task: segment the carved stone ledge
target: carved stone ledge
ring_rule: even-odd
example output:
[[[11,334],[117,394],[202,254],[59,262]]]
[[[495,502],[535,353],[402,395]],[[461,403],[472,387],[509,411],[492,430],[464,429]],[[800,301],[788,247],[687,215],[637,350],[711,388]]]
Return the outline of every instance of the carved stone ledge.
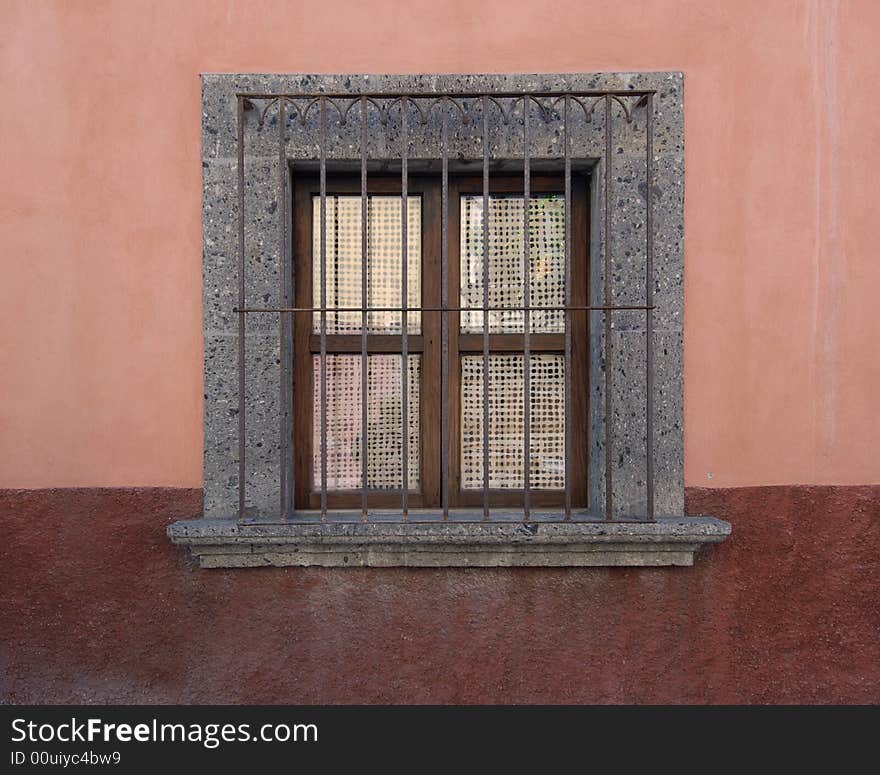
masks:
[[[357,567],[431,567],[690,566],[697,551],[706,546],[724,541],[731,532],[731,524],[713,517],[663,518],[653,523],[586,520],[563,523],[537,521],[526,524],[513,520],[487,523],[450,521],[376,522],[327,521],[253,522],[240,523],[232,519],[202,519],[174,522],[166,531],[174,544],[188,546],[203,568],[286,566]]]

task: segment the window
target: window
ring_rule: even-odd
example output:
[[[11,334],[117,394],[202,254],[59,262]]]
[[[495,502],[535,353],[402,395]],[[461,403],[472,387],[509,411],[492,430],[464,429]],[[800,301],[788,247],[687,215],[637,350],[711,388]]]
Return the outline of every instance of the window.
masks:
[[[203,75],[203,244],[205,367],[204,519],[170,525],[171,540],[190,547],[204,568],[279,565],[689,565],[699,547],[724,540],[731,526],[712,518],[683,518],[683,462],[684,86],[682,73],[584,73],[535,75]],[[560,232],[567,232],[570,283],[559,274]],[[559,196],[569,180],[570,208],[560,208]],[[369,198],[359,196],[365,172]]]
[[[332,175],[326,180],[324,262],[327,283],[321,288],[321,188],[317,177],[297,178],[293,191],[294,267],[297,309],[325,309],[322,381],[321,312],[297,315],[294,336],[294,447],[302,451],[295,464],[296,509],[401,509],[404,475],[409,483],[405,508],[447,509],[525,507],[528,487],[528,507],[565,507],[566,410],[572,425],[571,506],[587,508],[587,406],[583,391],[566,406],[566,368],[571,368],[573,384],[587,383],[588,355],[587,313],[583,309],[570,312],[572,352],[568,367],[565,349],[565,201],[562,175],[532,176],[529,188],[529,267],[526,271],[523,175],[494,176],[489,190],[488,255],[483,250],[483,180],[468,175],[451,176],[448,188],[448,272],[443,290],[440,177],[427,175],[407,176],[407,342],[403,342],[402,187],[400,175],[369,176],[366,201],[362,200],[360,179]],[[572,306],[587,305],[588,249],[587,176],[575,175],[572,187]],[[489,402],[483,399],[483,364],[489,363]],[[483,301],[488,306],[488,353],[484,351]],[[523,377],[528,322],[529,374]],[[489,415],[488,445],[483,440],[484,411]],[[448,318],[444,359],[442,322],[445,308]],[[484,299],[484,269],[488,270],[488,296]],[[526,444],[529,450],[529,475],[525,476]],[[402,369],[404,344],[407,351],[407,370]]]

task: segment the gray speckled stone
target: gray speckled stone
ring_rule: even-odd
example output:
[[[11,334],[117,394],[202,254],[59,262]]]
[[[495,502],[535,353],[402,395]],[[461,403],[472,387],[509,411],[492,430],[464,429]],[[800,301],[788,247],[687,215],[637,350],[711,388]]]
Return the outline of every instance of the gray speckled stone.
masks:
[[[236,350],[238,286],[236,93],[394,93],[517,92],[654,89],[654,265],[656,385],[655,396],[655,457],[657,514],[674,515],[683,511],[683,361],[684,87],[681,73],[585,73],[553,75],[203,75],[203,107],[205,402],[205,515],[225,518],[237,513],[238,399]],[[279,206],[279,128],[277,107],[256,99],[245,113],[245,241],[246,305],[275,307],[283,302],[279,223],[286,209]],[[280,419],[289,403],[279,397],[282,366],[278,314],[248,316],[246,435],[248,515],[269,516],[278,514],[281,461],[291,454],[281,441],[290,437]],[[645,166],[646,110],[630,98],[631,122],[617,103],[612,103],[611,211],[612,303],[643,304],[645,289]],[[612,387],[615,514],[645,513],[644,312],[614,312]],[[582,107],[570,101],[571,150],[576,165],[591,167],[591,301],[603,304],[605,105],[600,99],[588,120]],[[594,510],[603,505],[604,410],[603,312],[591,313],[590,434],[590,497]],[[313,164],[318,158],[320,123],[319,104],[310,105],[305,123],[300,120],[309,100],[287,104],[284,126],[284,155],[291,164]],[[492,162],[515,168],[522,155],[523,103],[504,102],[506,116],[491,102],[486,116]],[[483,104],[477,97],[462,101],[471,121],[465,125],[455,107],[447,108],[451,161],[479,173],[482,150]],[[562,105],[544,100],[546,115],[534,104],[529,109],[533,163],[558,163],[563,154]],[[330,163],[360,158],[360,104],[352,105],[343,126],[334,106],[327,107],[327,158]],[[402,151],[400,103],[388,110],[384,124],[375,108],[368,110],[369,158],[394,163]],[[441,106],[434,106],[426,124],[412,105],[407,114],[407,152],[414,165],[438,159]]]
[[[703,547],[724,541],[732,529],[729,523],[710,517],[663,519],[653,523],[618,523],[599,521],[517,523],[513,514],[509,522],[440,522],[437,514],[422,516],[425,521],[409,523],[319,522],[307,519],[291,523],[239,523],[227,519],[213,520],[205,519],[175,522],[166,530],[173,543],[187,547],[198,557],[202,567],[309,566],[408,566],[437,567],[460,566],[487,567],[512,566],[634,566],[693,565],[693,555]]]

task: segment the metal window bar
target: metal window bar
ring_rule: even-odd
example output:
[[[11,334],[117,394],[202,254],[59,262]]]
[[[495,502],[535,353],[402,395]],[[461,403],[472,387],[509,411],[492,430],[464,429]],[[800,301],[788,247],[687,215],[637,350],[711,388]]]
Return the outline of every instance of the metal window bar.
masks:
[[[606,309],[604,316],[604,393],[605,413],[604,417],[605,439],[604,445],[605,461],[605,519],[610,521],[613,517],[612,429],[612,400],[611,396],[612,378],[612,328],[611,309]],[[611,123],[612,119],[610,94],[604,96],[605,115],[605,156],[603,160],[604,168],[604,231],[603,236],[604,280],[604,302],[606,307],[612,306],[612,286],[611,215],[610,204],[612,153]]]
[[[281,442],[280,477],[280,512],[284,520],[288,520],[292,515],[294,492],[295,485],[292,474],[292,461],[288,454],[289,446],[286,442],[292,431],[290,423],[291,417],[290,394],[292,371],[289,367],[289,350],[291,315],[287,313],[279,313],[279,337],[281,358],[280,379],[281,412],[280,433]],[[279,132],[278,136],[279,172],[277,203],[278,211],[282,214],[279,218],[279,242],[281,270],[279,274],[279,297],[284,305],[289,304],[288,290],[292,281],[292,274],[288,258],[287,241],[287,179],[289,174],[287,165],[285,137],[286,123],[286,112],[285,98],[281,97],[278,104],[278,118]]]
[[[281,447],[280,474],[280,513],[283,518],[287,518],[287,490],[288,468],[286,464],[284,450],[284,440],[287,428],[286,407],[286,385],[287,375],[285,351],[286,339],[285,325],[289,314],[279,313],[279,338],[281,357],[280,380],[279,393],[281,397],[280,430]],[[285,122],[285,98],[280,98],[278,103],[279,149],[279,159],[278,202],[277,206],[282,214],[286,198],[286,190],[284,178],[285,158],[284,126]],[[286,280],[287,274],[286,251],[286,216],[279,217],[279,238],[281,270],[279,274],[279,298],[282,304],[286,304]]]
[[[415,94],[274,94],[252,93],[237,95],[238,271],[238,371],[239,393],[238,430],[238,521],[246,521],[246,322],[248,314],[279,313],[279,334],[282,356],[282,399],[291,375],[287,373],[288,326],[294,314],[320,314],[320,362],[321,446],[320,519],[328,518],[327,453],[327,313],[361,312],[361,430],[362,480],[361,519],[369,520],[367,420],[367,323],[369,311],[401,313],[403,406],[402,417],[402,519],[409,519],[408,498],[408,312],[441,313],[441,450],[441,519],[449,520],[449,425],[448,392],[449,370],[448,313],[481,312],[483,317],[483,521],[490,521],[489,477],[489,313],[495,311],[522,311],[524,327],[523,377],[524,381],[524,521],[530,520],[530,314],[537,311],[563,311],[565,328],[565,484],[563,520],[571,520],[571,357],[571,314],[576,311],[602,311],[604,316],[605,458],[605,519],[614,519],[611,410],[612,312],[629,310],[646,312],[646,520],[655,520],[653,427],[654,357],[653,326],[654,297],[653,226],[653,91],[582,91],[578,92]],[[505,124],[509,118],[499,100],[506,98],[523,103],[524,257],[524,302],[522,306],[494,306],[489,304],[489,209],[490,175],[489,116],[490,102],[500,108]],[[468,124],[465,100],[479,100],[482,106],[483,236],[483,303],[481,307],[451,306],[448,299],[448,112],[451,104]],[[279,120],[279,241],[282,272],[279,307],[255,307],[246,304],[245,249],[245,113],[258,100],[270,101],[259,116],[261,124],[271,104],[277,104]],[[562,101],[565,193],[565,304],[534,306],[530,304],[529,207],[531,193],[530,106],[533,101],[546,119],[549,112],[545,99],[553,109]],[[635,107],[646,107],[646,235],[645,303],[641,305],[614,305],[611,281],[613,259],[610,203],[612,182],[612,104],[617,102],[631,122],[631,110],[624,101],[636,99]],[[354,103],[361,106],[360,166],[361,170],[361,305],[357,307],[327,307],[326,268],[328,102],[337,110],[342,125]],[[370,307],[368,303],[368,110],[377,108],[385,125],[391,105],[401,103],[401,307]],[[424,123],[434,106],[441,107],[441,305],[410,307],[408,301],[407,185],[408,181],[408,107],[415,107]],[[573,305],[571,301],[571,101],[581,106],[588,123],[600,101],[604,106],[604,236],[603,242],[604,304]],[[317,104],[319,117],[320,253],[320,306],[292,306],[293,278],[287,255],[287,205],[286,106],[288,101],[304,127],[310,109]],[[282,444],[280,510],[282,520],[293,516],[295,485]],[[290,430],[282,417],[282,438]],[[418,105],[427,100],[427,111]]]
[[[523,485],[523,521],[529,523],[531,506],[530,500],[531,436],[531,375],[530,306],[531,302],[530,283],[530,197],[531,193],[530,146],[529,122],[531,109],[531,99],[527,94],[523,99],[523,177],[524,181],[523,206],[523,319],[524,341],[523,366],[523,410],[524,414],[523,425],[523,450],[524,462]],[[569,213],[566,209],[566,222]]]
[[[405,95],[401,100],[401,301],[402,305],[401,316],[402,344],[401,367],[401,379],[402,389],[401,402],[402,480],[402,514],[404,523],[409,519],[408,498],[409,485],[408,454],[409,421],[408,404],[408,365],[408,269],[409,257],[407,228],[408,224],[407,198],[408,194],[407,186],[408,180],[407,160],[408,154],[408,99]]]
[[[449,456],[450,452],[449,407],[448,397],[449,387],[449,346],[448,313],[444,312],[441,316],[441,465],[441,505],[443,522],[449,520]],[[441,104],[441,263],[441,308],[448,308],[448,153],[448,98],[444,97]]]
[[[489,322],[489,211],[489,136],[488,121],[489,99],[485,94],[482,98],[482,159],[483,191],[482,195],[483,207],[482,215],[483,251],[483,274],[482,278],[483,290],[483,371],[482,375],[483,385],[483,425],[482,429],[483,451],[483,521],[490,521],[490,486],[489,423],[489,357],[490,345]]]
[[[239,300],[238,311],[238,467],[238,517],[240,522],[245,519],[246,499],[246,451],[245,382],[246,374],[245,345],[247,317],[244,310],[246,301],[244,257],[245,249],[245,195],[244,111],[245,99],[239,95],[237,99],[237,171],[238,203],[238,246],[239,258],[238,275],[239,283],[238,296]]]
[[[654,269],[653,262],[653,95],[648,95],[646,105],[646,270],[645,274],[646,284],[645,294],[646,336],[646,504],[647,517],[652,522],[655,518],[653,426],[654,420],[653,403],[654,381],[653,334]]]
[[[366,98],[360,97],[361,115],[360,159],[361,165],[361,349],[361,470],[362,486],[361,497],[363,522],[369,521],[368,491],[368,345],[367,332],[368,310],[368,205],[367,170],[368,119]]]
[[[326,326],[327,303],[326,284],[326,168],[327,103],[326,98],[320,97],[320,169],[319,173],[320,199],[320,270],[321,279],[320,296],[321,301],[320,322],[320,387],[321,423],[320,429],[321,441],[321,466],[320,505],[321,519],[326,521],[327,515],[327,349]]]
[[[564,296],[566,309],[564,313],[564,351],[565,373],[564,396],[565,491],[564,496],[564,518],[567,522],[571,517],[572,500],[571,495],[571,483],[572,475],[571,468],[572,432],[571,407],[572,395],[572,350],[571,319],[572,264],[571,238],[572,220],[570,124],[570,101],[567,95],[564,99],[564,125],[563,129],[565,220],[565,255],[564,262],[565,284]]]
[[[234,313],[336,313],[359,313],[364,311],[362,307],[319,307],[254,307],[234,308]],[[533,305],[528,308],[530,312],[571,311],[644,311],[649,308],[644,305],[568,305]],[[481,313],[485,310],[492,312],[524,312],[526,308],[522,306],[498,306],[490,305],[489,307],[429,306],[408,306],[407,311],[411,313],[423,312],[430,313],[477,312]],[[402,312],[402,307],[370,306],[368,312]]]

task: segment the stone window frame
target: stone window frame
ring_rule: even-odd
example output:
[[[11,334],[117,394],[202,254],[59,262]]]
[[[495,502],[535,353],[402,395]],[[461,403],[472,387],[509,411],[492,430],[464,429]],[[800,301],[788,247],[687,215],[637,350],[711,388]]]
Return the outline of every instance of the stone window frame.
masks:
[[[205,343],[204,468],[204,518],[170,526],[171,540],[189,546],[205,567],[257,565],[689,565],[700,546],[723,541],[731,526],[711,517],[683,517],[684,80],[681,72],[536,75],[286,75],[206,74],[202,76],[203,258],[203,314]],[[654,90],[653,144],[654,240],[654,347],[656,362],[654,404],[655,522],[579,522],[571,524],[469,523],[410,524],[386,523],[353,524],[286,522],[278,519],[282,440],[290,420],[282,408],[282,353],[277,315],[248,320],[246,358],[247,523],[238,523],[238,473],[237,264],[237,93],[499,93],[572,92],[592,90]],[[283,259],[279,249],[279,218],[291,218],[289,203],[278,203],[279,123],[257,109],[245,113],[245,253],[248,305],[279,306]],[[644,513],[645,332],[643,312],[618,312],[613,319],[612,448],[621,452],[614,469],[615,516]],[[632,122],[612,113],[612,300],[619,305],[644,303],[645,186],[638,173],[645,170],[644,122],[634,110]],[[590,272],[593,304],[602,304],[604,219],[601,185],[605,161],[603,120],[572,136],[572,159],[592,166]],[[590,325],[590,502],[604,501],[604,400],[603,325]],[[318,159],[315,135],[289,117],[285,127],[286,163],[293,166]],[[532,122],[532,163],[562,157],[559,124]],[[512,112],[510,124],[491,126],[492,159],[521,157],[521,131]],[[357,128],[328,137],[327,162],[359,156]],[[393,121],[370,135],[374,157],[396,158]],[[482,153],[465,128],[451,135],[461,157],[479,159]],[[411,158],[420,157],[417,143]]]

